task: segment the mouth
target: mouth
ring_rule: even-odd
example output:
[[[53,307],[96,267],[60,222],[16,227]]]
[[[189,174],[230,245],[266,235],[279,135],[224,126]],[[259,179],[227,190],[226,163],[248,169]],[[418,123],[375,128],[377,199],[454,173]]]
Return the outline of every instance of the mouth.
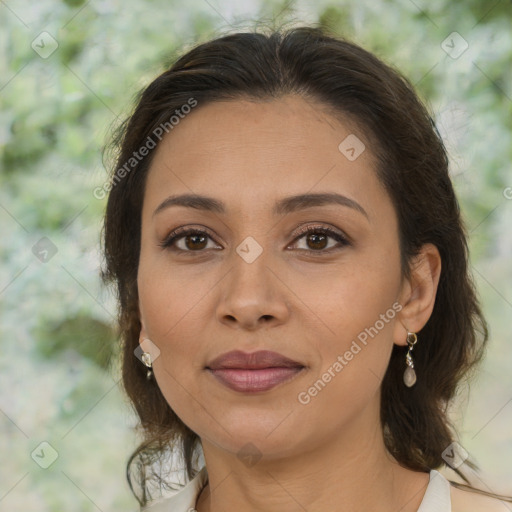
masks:
[[[260,351],[249,354],[239,351],[232,351],[216,358],[206,366],[206,370],[214,376],[218,382],[235,391],[246,393],[265,392],[280,384],[290,380],[303,371],[305,366],[278,353],[269,351]]]

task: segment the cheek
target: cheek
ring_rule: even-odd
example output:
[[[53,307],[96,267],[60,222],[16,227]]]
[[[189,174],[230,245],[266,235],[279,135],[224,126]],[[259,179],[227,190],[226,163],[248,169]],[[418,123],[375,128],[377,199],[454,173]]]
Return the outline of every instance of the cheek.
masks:
[[[211,286],[206,278],[184,278],[182,273],[173,269],[171,272],[155,265],[142,265],[139,271],[139,302],[148,337],[160,349],[160,355],[153,364],[154,374],[159,386],[172,409],[180,416],[190,408],[190,395],[183,390],[189,390],[195,395],[194,378],[203,367],[205,355],[200,347],[204,346],[205,331],[200,327],[204,324],[206,297]]]
[[[378,331],[385,331],[386,335],[391,332],[390,325],[395,321],[396,311],[393,307],[399,295],[400,287],[400,271],[398,263],[398,255],[394,256],[390,255],[389,259],[379,258],[374,254],[369,257],[364,254],[346,260],[343,265],[338,265],[330,271],[317,271],[313,274],[305,272],[296,272],[293,289],[322,327],[322,333],[326,334],[329,341],[340,348],[376,325]],[[322,335],[318,347],[324,345],[325,339]]]
[[[194,386],[194,378],[203,366],[201,343],[204,337],[199,324],[201,298],[207,293],[200,285],[201,280],[193,280],[190,285],[178,277],[180,272],[166,273],[154,265],[139,269],[139,301],[148,337],[155,343],[160,351],[160,355],[153,363],[154,377],[165,399],[172,409],[187,425],[191,426],[189,421],[202,412],[194,409],[195,400],[190,399],[198,394]]]
[[[144,320],[148,334],[154,338],[153,342],[168,345],[180,339],[177,334],[181,331],[180,335],[191,331],[199,318],[204,317],[204,307],[209,294],[215,286],[216,280],[209,273],[199,269],[171,266],[162,255],[158,257],[141,261],[138,278],[139,302],[142,316]]]
[[[321,322],[323,335],[314,338],[314,349],[318,354],[320,363],[308,382],[313,383],[321,379],[316,388],[321,389],[322,398],[319,402],[330,399],[341,399],[345,401],[364,400],[376,392],[385,373],[393,345],[393,334],[397,313],[401,306],[397,301],[400,288],[400,270],[397,250],[390,249],[385,258],[385,251],[369,251],[357,258],[351,258],[346,265],[340,266],[332,273],[318,274],[314,288],[307,276],[298,278],[296,292]],[[323,391],[325,383],[329,390]]]
[[[320,364],[313,371],[299,391],[296,398],[310,418],[320,417],[326,425],[344,425],[371,403],[376,406],[380,386],[388,365],[393,343],[393,328],[397,313],[393,306],[395,298],[396,282],[367,273],[363,278],[361,274],[330,282],[329,300],[317,302],[317,313],[329,327],[329,335],[315,340],[315,349]]]

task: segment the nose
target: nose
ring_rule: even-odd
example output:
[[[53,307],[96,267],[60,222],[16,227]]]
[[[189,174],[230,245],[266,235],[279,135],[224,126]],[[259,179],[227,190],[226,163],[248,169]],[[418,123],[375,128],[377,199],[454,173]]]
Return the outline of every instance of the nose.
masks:
[[[262,327],[271,325],[276,326],[286,322],[290,314],[287,300],[287,288],[275,268],[271,268],[263,254],[250,264],[236,254],[234,258],[234,263],[232,268],[220,283],[220,297],[216,313],[219,321],[231,327],[246,330],[255,330]]]

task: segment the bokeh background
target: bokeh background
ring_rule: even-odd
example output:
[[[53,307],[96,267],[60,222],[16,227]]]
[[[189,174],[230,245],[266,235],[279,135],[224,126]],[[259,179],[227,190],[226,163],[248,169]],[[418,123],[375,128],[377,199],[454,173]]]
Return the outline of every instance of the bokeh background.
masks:
[[[50,0],[26,1],[0,0],[0,392],[0,511],[102,511],[139,510],[125,480],[125,462],[139,439],[133,429],[137,422],[121,391],[114,324],[116,313],[112,294],[101,287],[99,239],[105,200],[95,198],[93,191],[107,178],[101,151],[113,127],[129,113],[136,93],[166,67],[181,52],[200,42],[228,32],[280,25],[322,24],[368,49],[405,73],[431,108],[451,156],[451,171],[468,229],[474,276],[492,332],[486,359],[478,374],[463,389],[452,413],[460,431],[460,444],[482,468],[477,480],[483,489],[512,493],[512,351],[510,325],[512,314],[512,187],[511,157],[512,69],[512,7],[509,1],[391,0],[298,1],[248,0],[241,2],[226,0],[129,0]]]

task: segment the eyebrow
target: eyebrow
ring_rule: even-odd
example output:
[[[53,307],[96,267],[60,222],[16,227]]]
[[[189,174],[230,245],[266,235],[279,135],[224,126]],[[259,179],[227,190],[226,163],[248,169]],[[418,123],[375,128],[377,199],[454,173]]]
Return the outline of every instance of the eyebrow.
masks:
[[[310,193],[286,197],[279,200],[275,203],[272,212],[275,215],[283,215],[304,209],[320,206],[335,204],[348,207],[362,214],[369,220],[368,214],[361,205],[352,199],[340,194],[334,193]],[[208,196],[193,194],[184,194],[167,197],[155,210],[153,216],[172,206],[182,206],[222,214],[226,214],[226,208],[223,202]]]

